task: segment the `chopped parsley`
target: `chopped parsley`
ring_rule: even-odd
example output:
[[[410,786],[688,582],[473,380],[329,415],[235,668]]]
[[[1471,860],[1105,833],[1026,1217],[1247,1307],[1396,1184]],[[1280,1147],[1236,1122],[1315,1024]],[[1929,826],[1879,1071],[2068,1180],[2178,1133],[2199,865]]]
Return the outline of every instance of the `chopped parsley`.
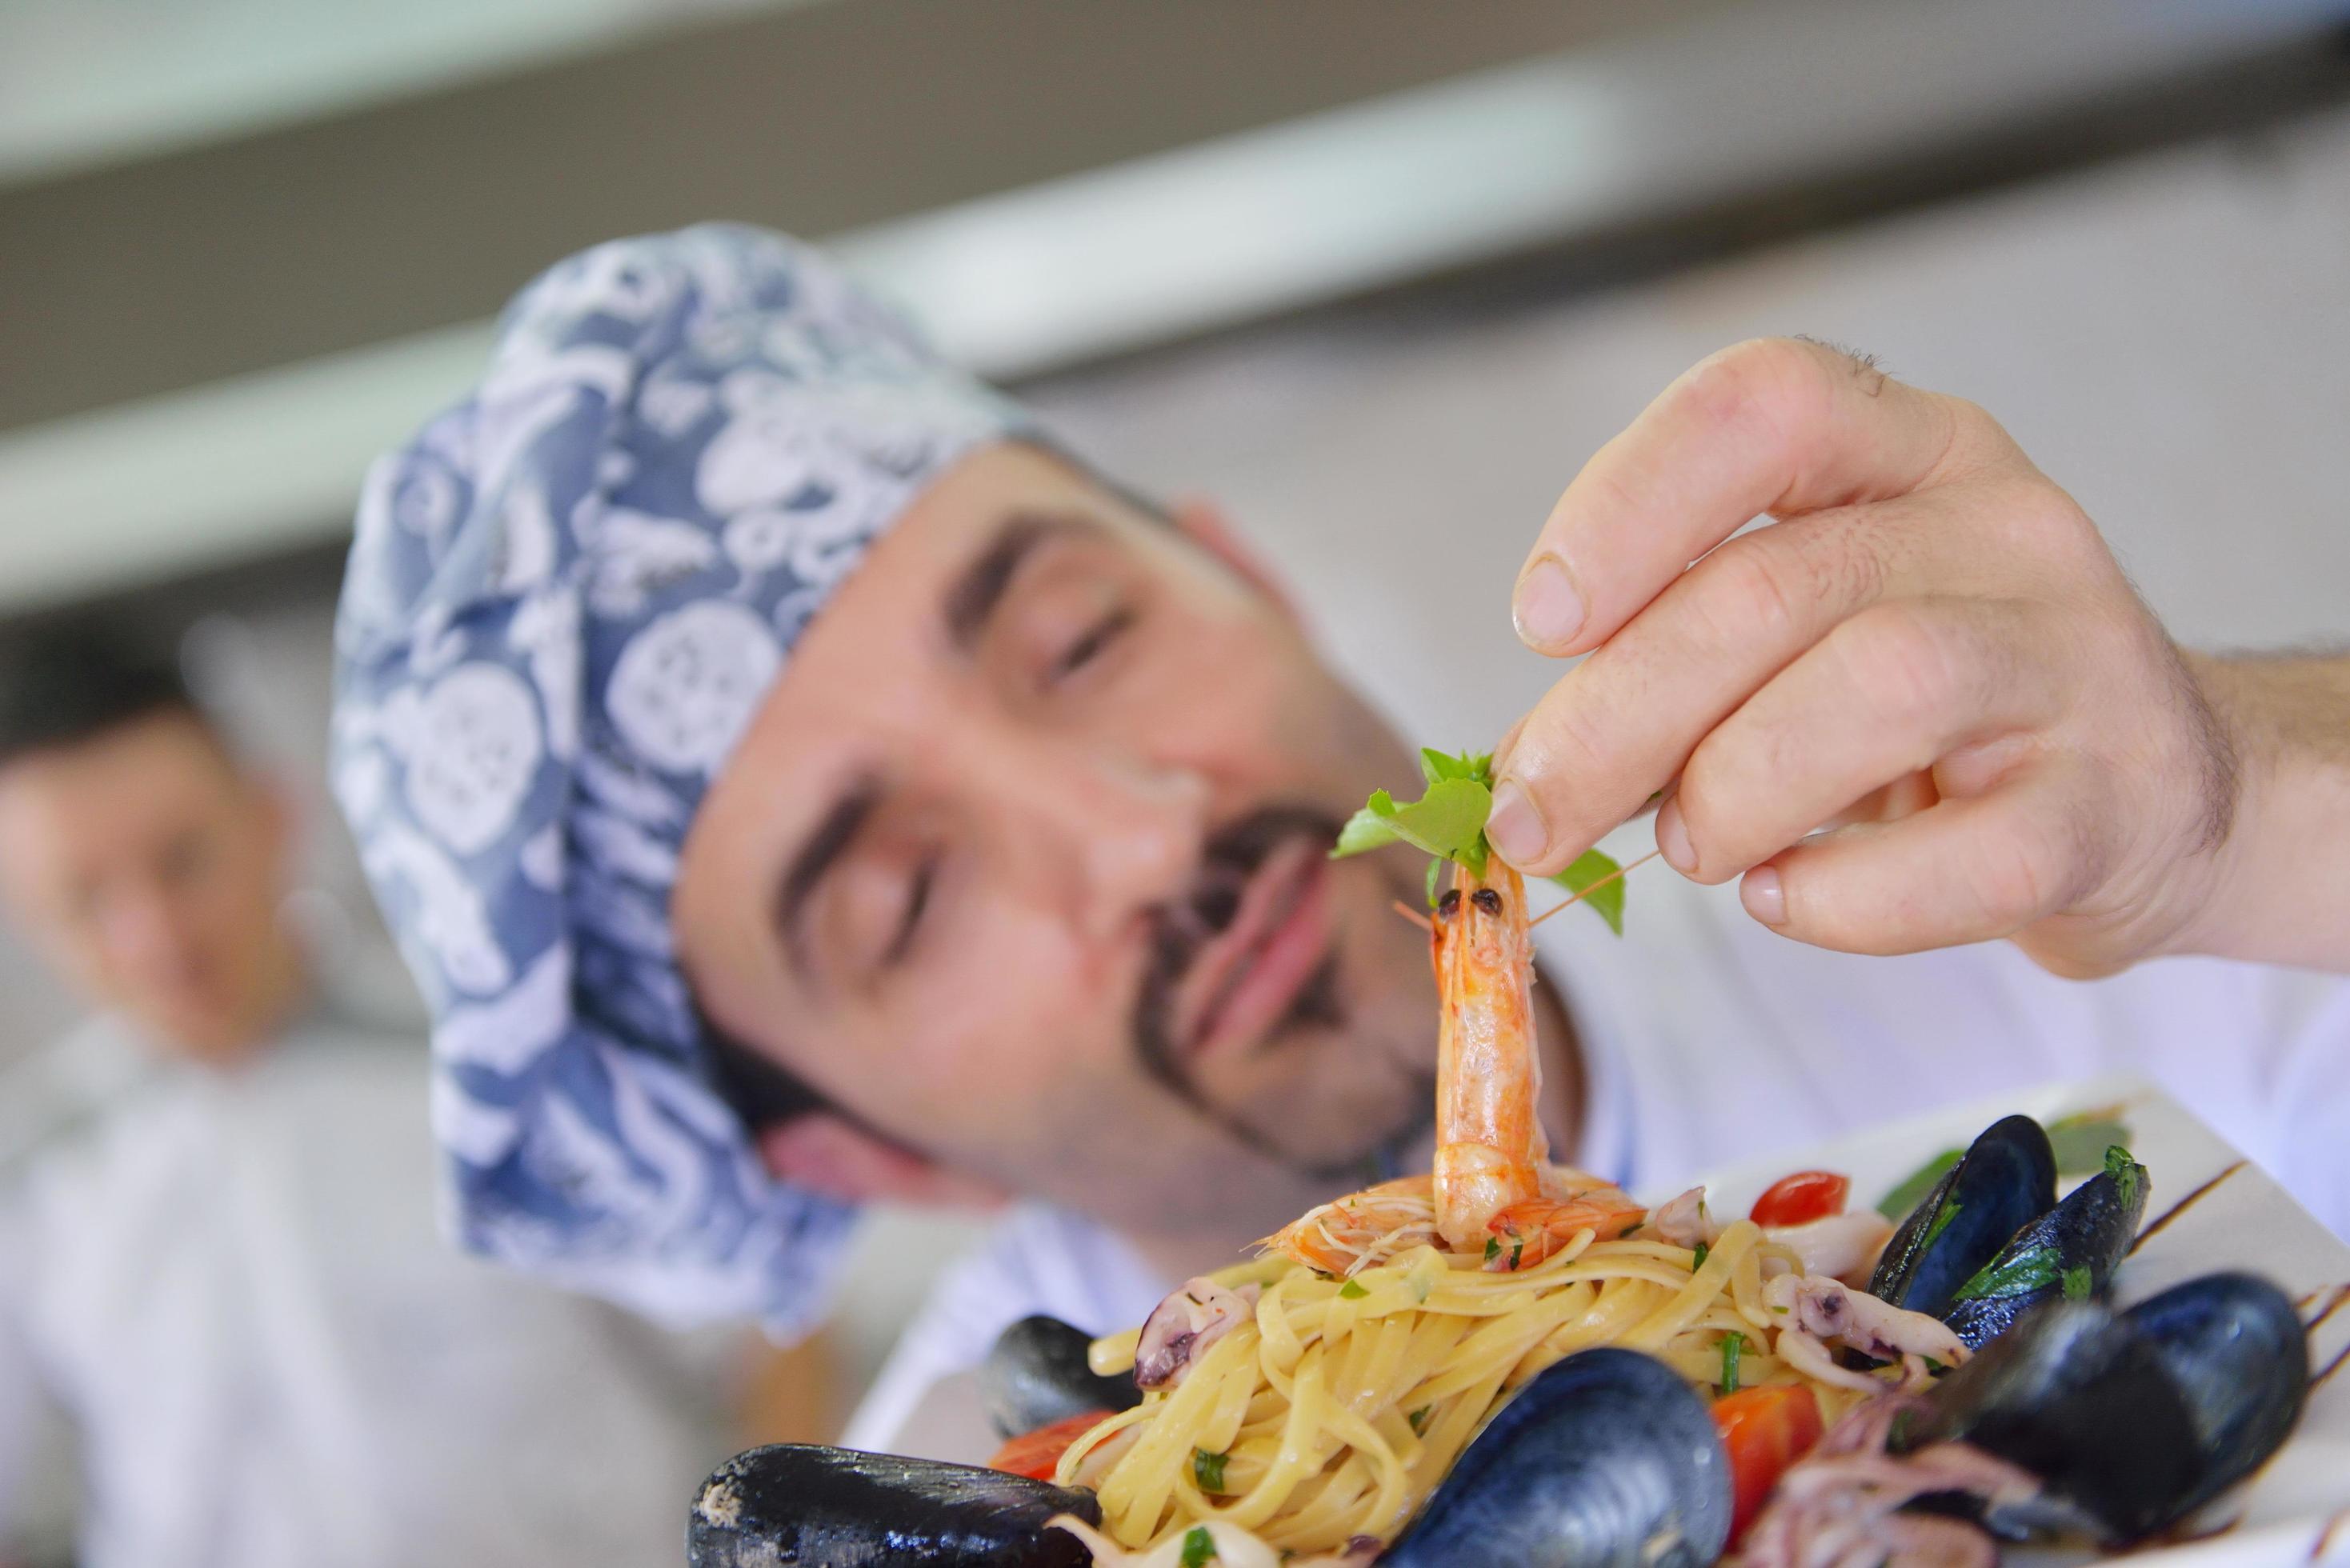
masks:
[[[2118,1196],[2125,1208],[2132,1207],[2137,1202],[2139,1187],[2147,1173],[2144,1167],[2135,1162],[2128,1149],[2117,1145],[2106,1149],[2104,1170],[2112,1178]]]
[[[1499,1238],[1488,1236],[1483,1254],[1485,1262],[1490,1262],[1497,1256],[1499,1250]]]
[[[1343,1283],[1337,1294],[1343,1299],[1357,1300],[1367,1297],[1370,1292],[1357,1281],[1349,1279]]]
[[[1710,1248],[1707,1243],[1700,1241],[1696,1245],[1693,1251],[1691,1268],[1692,1274],[1703,1268],[1710,1255]]]
[[[1213,1538],[1207,1527],[1201,1525],[1191,1528],[1184,1536],[1180,1555],[1181,1568],[1201,1568],[1211,1560],[1220,1560]]]
[[[2064,1299],[2071,1302],[2086,1301],[2092,1293],[2093,1284],[2091,1271],[2086,1264],[2064,1269],[2062,1272],[2062,1291]]]
[[[1720,1385],[1721,1394],[1725,1396],[1738,1392],[1740,1386],[1740,1362],[1745,1343],[1743,1334],[1732,1333],[1724,1337],[1721,1346],[1722,1358],[1721,1376]]]
[[[1212,1493],[1222,1493],[1224,1490],[1226,1466],[1230,1457],[1229,1453],[1212,1453],[1201,1449],[1195,1449],[1193,1461],[1194,1478],[1202,1490]]]
[[[1961,1285],[1952,1297],[1956,1301],[2021,1294],[2056,1282],[2062,1271],[2061,1257],[2053,1245],[2029,1248],[2002,1263],[1996,1259]]]
[[[1946,1199],[1936,1214],[1919,1244],[1921,1250],[1931,1245],[1934,1241],[1961,1212],[1963,1206],[1954,1199]]]
[[[1424,1435],[1431,1407],[1422,1407],[1409,1413],[1407,1418],[1415,1435]]]

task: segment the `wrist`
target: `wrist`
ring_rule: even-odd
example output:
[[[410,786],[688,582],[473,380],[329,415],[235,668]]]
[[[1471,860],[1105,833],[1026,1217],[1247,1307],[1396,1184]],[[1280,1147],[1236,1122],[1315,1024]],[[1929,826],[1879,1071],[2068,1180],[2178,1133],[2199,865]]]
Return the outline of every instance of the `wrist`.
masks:
[[[2232,801],[2225,835],[2212,849],[2202,898],[2162,950],[2315,967],[2344,967],[2344,919],[2350,917],[2350,758],[2328,743],[2345,719],[2342,666],[2336,661],[2187,655],[2186,665],[2212,719],[2219,754],[2231,774]]]

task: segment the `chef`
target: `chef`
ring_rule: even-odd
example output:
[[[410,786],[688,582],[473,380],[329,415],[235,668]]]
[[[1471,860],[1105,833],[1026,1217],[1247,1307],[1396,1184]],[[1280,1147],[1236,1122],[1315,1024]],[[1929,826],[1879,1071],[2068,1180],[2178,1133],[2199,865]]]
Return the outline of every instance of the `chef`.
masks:
[[[717,1458],[752,1439],[822,1433],[821,1356],[807,1350],[790,1366],[739,1329],[671,1337],[611,1307],[514,1277],[445,1249],[434,1231],[434,1160],[421,1125],[426,1068],[413,1034],[370,1018],[281,919],[294,826],[286,799],[192,699],[173,667],[94,636],[56,636],[13,649],[0,673],[0,898],[14,923],[99,1011],[0,1086],[11,1116],[0,1137],[0,1563],[44,1550],[42,1412],[52,1405],[68,1420],[78,1494],[73,1559],[92,1568],[377,1568],[403,1563],[639,1564],[672,1552],[682,1494]]]
[[[1011,1204],[983,1251],[951,1272],[851,1433],[886,1444],[926,1386],[1032,1310],[1100,1330],[1138,1320],[1167,1288],[1375,1170],[1426,1167],[1436,1003],[1421,935],[1388,909],[1419,885],[1407,857],[1326,860],[1338,823],[1375,787],[1410,788],[1414,753],[1323,658],[1241,530],[1209,505],[1162,507],[1106,479],[1024,411],[939,360],[812,251],[771,233],[716,226],[603,245],[560,265],[516,298],[478,390],[380,462],[368,484],[338,629],[337,788],[437,1021],[435,1114],[462,1241],[526,1269],[674,1314],[756,1310],[784,1336],[815,1322],[860,1204]],[[2339,1231],[2350,1222],[2350,663],[2335,658],[2209,658],[2177,648],[2133,593],[2089,518],[1977,407],[1903,385],[1836,348],[1773,340],[1731,348],[1688,372],[1584,467],[1538,528],[1510,603],[1523,639],[1575,665],[1497,748],[1493,845],[1529,873],[1554,870],[1661,794],[1652,832],[1673,873],[1637,880],[1625,940],[1563,920],[1544,927],[1537,1023],[1554,1151],[1637,1189],[1929,1106],[2114,1069],[2145,1073],[2195,1106]]]

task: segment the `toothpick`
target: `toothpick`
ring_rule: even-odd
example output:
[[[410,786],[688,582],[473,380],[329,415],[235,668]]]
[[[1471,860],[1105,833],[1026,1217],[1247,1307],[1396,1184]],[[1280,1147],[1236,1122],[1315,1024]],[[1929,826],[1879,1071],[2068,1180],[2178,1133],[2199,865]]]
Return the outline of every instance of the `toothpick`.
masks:
[[[1431,920],[1424,914],[1399,899],[1393,901],[1392,907],[1397,913],[1432,934],[1434,929]]]
[[[1623,877],[1630,870],[1657,857],[1661,850],[1651,850],[1648,854],[1623,866],[1614,872],[1595,881],[1579,892],[1529,921],[1529,929],[1538,925],[1563,910],[1583,900],[1600,888]]]

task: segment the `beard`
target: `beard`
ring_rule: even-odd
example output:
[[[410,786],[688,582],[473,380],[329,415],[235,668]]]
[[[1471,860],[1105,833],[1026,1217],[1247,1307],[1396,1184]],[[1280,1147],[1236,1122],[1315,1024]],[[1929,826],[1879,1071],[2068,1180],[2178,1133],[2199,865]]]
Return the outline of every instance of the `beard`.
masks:
[[[1220,828],[1209,840],[1187,894],[1151,912],[1149,951],[1132,1015],[1133,1050],[1147,1075],[1243,1144],[1314,1181],[1382,1179],[1403,1169],[1405,1153],[1429,1132],[1435,1119],[1433,1067],[1409,1075],[1399,1112],[1357,1144],[1359,1151],[1334,1160],[1306,1158],[1211,1099],[1193,1072],[1178,1037],[1177,1001],[1203,949],[1233,924],[1251,880],[1273,854],[1303,840],[1322,855],[1336,845],[1343,822],[1318,805],[1285,802],[1261,807]],[[1340,955],[1327,952],[1253,1051],[1260,1054],[1285,1050],[1315,1036],[1346,1031],[1352,1020]]]

